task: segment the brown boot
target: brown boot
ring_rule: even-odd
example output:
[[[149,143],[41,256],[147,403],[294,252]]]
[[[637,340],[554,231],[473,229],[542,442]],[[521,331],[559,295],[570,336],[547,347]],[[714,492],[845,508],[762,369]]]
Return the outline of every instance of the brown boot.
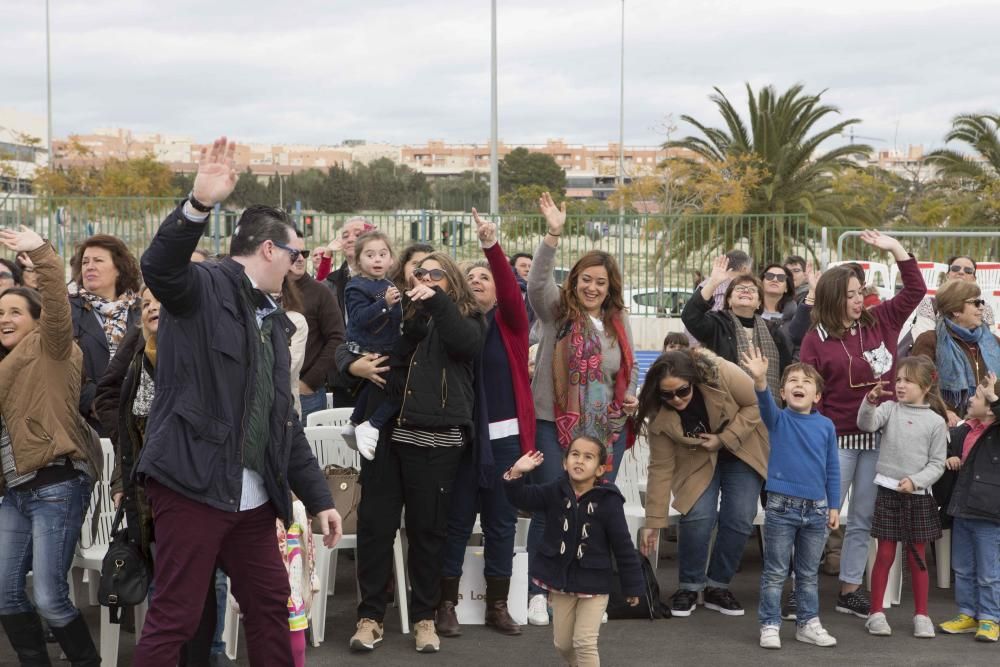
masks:
[[[435,613],[435,626],[438,635],[444,637],[456,637],[462,634],[455,609],[458,599],[458,592],[460,577],[442,577],[440,585],[441,591],[440,601]]]
[[[508,611],[507,601],[510,583],[510,579],[505,577],[486,577],[486,608],[485,625],[494,627],[502,634],[514,636],[521,634],[520,626],[512,619]]]

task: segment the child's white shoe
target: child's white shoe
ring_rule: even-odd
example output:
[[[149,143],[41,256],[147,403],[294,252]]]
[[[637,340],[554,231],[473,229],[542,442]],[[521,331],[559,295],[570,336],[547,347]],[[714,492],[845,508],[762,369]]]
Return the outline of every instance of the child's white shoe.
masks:
[[[837,645],[837,640],[828,633],[822,625],[818,618],[813,618],[806,624],[798,627],[796,633],[796,640],[801,642],[823,647],[831,647]]]
[[[869,633],[876,636],[890,636],[892,632],[891,628],[887,621],[885,614],[882,612],[877,612],[869,615],[866,621],[865,626]]]
[[[368,460],[374,460],[376,450],[379,436],[379,431],[367,421],[355,426],[355,435],[357,442],[357,449],[360,454]]]
[[[548,625],[550,621],[547,606],[547,597],[542,593],[531,596],[528,607],[528,621],[530,625],[543,626]]]
[[[917,638],[935,638],[935,628],[931,619],[926,615],[915,615],[913,618],[913,636]]]
[[[761,648],[770,649],[781,649],[781,643],[779,631],[779,626],[773,625],[763,625],[760,630],[760,637],[759,644]]]

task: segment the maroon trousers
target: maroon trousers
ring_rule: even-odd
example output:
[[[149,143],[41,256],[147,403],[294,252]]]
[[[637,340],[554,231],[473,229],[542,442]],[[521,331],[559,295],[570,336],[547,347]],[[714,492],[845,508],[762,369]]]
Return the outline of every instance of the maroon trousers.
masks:
[[[134,665],[141,667],[173,667],[177,665],[181,646],[194,635],[199,623],[207,586],[211,584],[216,563],[229,575],[233,594],[240,606],[246,633],[250,664],[271,667],[293,667],[287,605],[290,592],[287,574],[277,546],[275,513],[270,502],[252,511],[228,512],[210,507],[175,492],[152,479],[146,479],[146,490],[153,509],[157,552],[154,579],[155,592],[134,657]]]

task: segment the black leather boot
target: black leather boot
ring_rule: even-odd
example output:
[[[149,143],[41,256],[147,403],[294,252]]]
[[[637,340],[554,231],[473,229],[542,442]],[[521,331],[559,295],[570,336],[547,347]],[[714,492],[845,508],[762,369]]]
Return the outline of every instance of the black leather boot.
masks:
[[[0,621],[17,656],[22,667],[51,667],[46,645],[45,637],[40,618],[36,612],[23,612],[21,613],[0,616]]]
[[[51,629],[72,667],[99,667],[101,659],[82,614],[78,614],[69,624],[61,628],[51,627]]]
[[[507,605],[507,600],[509,592],[510,579],[505,577],[486,577],[486,610],[485,625],[494,627],[500,633],[513,636],[521,634],[521,628],[510,616]]]
[[[455,609],[458,601],[458,590],[460,582],[460,577],[442,577],[440,586],[441,590],[441,596],[439,604],[435,612],[435,627],[439,636],[446,637],[456,637],[461,635],[461,630]]]

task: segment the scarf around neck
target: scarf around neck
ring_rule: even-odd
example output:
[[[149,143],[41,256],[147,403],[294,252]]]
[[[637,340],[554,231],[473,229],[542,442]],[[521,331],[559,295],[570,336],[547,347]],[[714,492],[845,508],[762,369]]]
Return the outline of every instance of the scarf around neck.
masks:
[[[956,407],[963,414],[969,399],[975,392],[979,381],[966,353],[955,339],[956,337],[968,345],[976,345],[988,370],[1000,374],[1000,344],[984,325],[971,330],[962,327],[945,317],[939,317],[936,329],[937,338],[935,352],[941,392],[945,402]]]
[[[129,313],[137,301],[137,295],[130,290],[123,293],[115,300],[110,300],[88,291],[80,286],[78,293],[89,307],[100,315],[106,340],[110,354],[109,358],[114,356],[119,344],[127,330]]]
[[[564,325],[556,343],[553,364],[555,399],[554,411],[558,440],[562,448],[566,450],[575,437],[586,434],[608,445],[610,458],[610,447],[630,422],[622,406],[631,378],[634,361],[633,353],[620,315],[613,318],[614,335],[621,352],[621,364],[615,376],[613,395],[609,403],[606,394],[606,380],[602,367],[601,335],[587,315]],[[629,428],[627,446],[634,442],[634,435]]]
[[[753,345],[758,348],[768,361],[767,376],[768,387],[778,405],[782,404],[780,396],[780,355],[778,349],[764,320],[761,316],[755,315],[753,319]],[[737,360],[731,360],[745,370],[741,362],[744,354],[749,354],[750,348],[750,342],[743,331],[744,327],[739,318],[730,310],[728,312],[735,328],[735,333],[737,344]]]

